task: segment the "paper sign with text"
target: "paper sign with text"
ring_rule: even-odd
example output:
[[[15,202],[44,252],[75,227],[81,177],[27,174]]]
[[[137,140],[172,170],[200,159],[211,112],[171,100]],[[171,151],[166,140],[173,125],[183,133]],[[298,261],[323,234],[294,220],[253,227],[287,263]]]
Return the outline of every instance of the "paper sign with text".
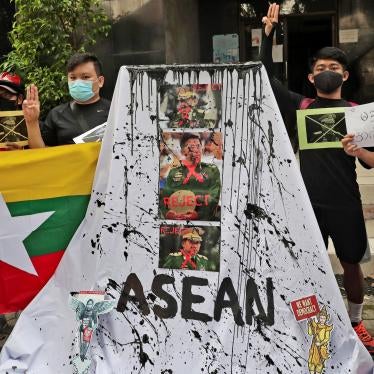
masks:
[[[354,144],[361,147],[369,147],[374,146],[374,102],[372,103],[346,108],[345,113],[347,133],[355,134],[354,140]]]

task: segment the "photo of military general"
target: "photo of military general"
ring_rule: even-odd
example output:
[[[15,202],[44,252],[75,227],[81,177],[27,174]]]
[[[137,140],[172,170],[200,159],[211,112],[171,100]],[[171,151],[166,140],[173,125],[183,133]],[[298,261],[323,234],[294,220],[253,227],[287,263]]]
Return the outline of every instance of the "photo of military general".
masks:
[[[334,108],[313,109],[299,110],[297,112],[297,123],[300,149],[336,148],[341,148],[341,140],[347,133],[344,109],[343,107],[338,107]]]
[[[340,142],[346,133],[345,118],[344,113],[326,113],[328,114],[316,115],[310,115],[306,117],[307,129],[307,137],[309,143],[316,142],[332,142],[336,141]]]
[[[222,138],[221,133],[215,132],[185,132],[163,132],[160,144],[160,192],[159,207],[160,219],[179,220],[220,221],[220,203],[222,159]]]
[[[11,142],[15,142],[21,146],[25,146],[28,142],[26,126],[23,115],[23,111],[0,111],[0,146],[6,143]]]
[[[160,87],[160,123],[162,128],[216,128],[221,117],[221,110],[222,106],[221,99],[221,84],[193,84],[191,85],[165,85]]]
[[[162,225],[160,228],[160,244],[159,267],[162,268],[188,270],[219,271],[220,259],[220,226],[190,226]]]

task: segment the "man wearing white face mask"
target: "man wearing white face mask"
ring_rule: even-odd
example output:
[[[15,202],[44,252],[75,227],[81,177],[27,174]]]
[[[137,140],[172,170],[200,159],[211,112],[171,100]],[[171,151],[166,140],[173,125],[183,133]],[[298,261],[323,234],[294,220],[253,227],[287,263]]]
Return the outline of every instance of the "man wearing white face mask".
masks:
[[[48,114],[45,121],[39,124],[40,106],[37,87],[34,85],[29,86],[26,91],[26,100],[24,100],[22,107],[28,131],[29,143],[30,148],[41,148],[47,146],[54,146],[74,143],[73,138],[105,122],[109,113],[110,101],[100,97],[100,89],[103,87],[104,81],[101,64],[95,55],[87,53],[77,53],[70,58],[67,64],[68,84],[70,96],[74,100],[68,103],[64,103],[52,109]]]

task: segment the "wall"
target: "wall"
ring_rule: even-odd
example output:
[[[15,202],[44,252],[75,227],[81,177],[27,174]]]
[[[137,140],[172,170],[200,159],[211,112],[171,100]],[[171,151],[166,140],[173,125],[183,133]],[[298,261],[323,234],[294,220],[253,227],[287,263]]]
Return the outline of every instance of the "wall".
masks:
[[[339,4],[339,29],[358,29],[358,41],[355,43],[347,43],[339,44],[339,47],[346,51],[351,62],[350,71],[351,75],[346,88],[347,93],[358,103],[366,103],[374,101],[374,13],[373,0],[342,0]]]
[[[107,38],[100,40],[93,50],[103,62],[106,81],[102,92],[104,97],[111,98],[119,68],[123,65],[141,65],[173,63],[181,63],[185,64],[199,62],[200,58],[200,53],[198,11],[198,0],[103,0],[102,4],[106,10],[108,15],[112,21],[112,28],[111,35]]]
[[[165,63],[165,37],[163,0],[104,0],[102,3],[112,21],[112,28],[110,36],[99,41],[93,50],[98,56],[102,60],[106,79],[102,93],[104,97],[111,98],[114,88],[119,69],[123,65],[160,64]]]
[[[113,19],[117,19],[127,15],[134,12],[145,5],[152,0],[125,0],[127,1],[121,0],[104,0],[103,3],[109,3],[110,7],[111,15]]]
[[[200,61],[200,42],[199,38],[198,5],[198,0],[164,0],[164,14],[165,36],[166,63],[170,64],[177,63],[187,64],[190,63],[195,63]]]
[[[239,33],[239,0],[103,0],[103,4],[106,8],[113,22],[112,35],[98,44],[95,49],[104,62],[104,66],[107,78],[105,91],[107,97],[111,96],[118,70],[121,65],[130,64],[192,63],[197,62],[207,63],[212,62],[212,37],[217,34]],[[374,13],[373,0],[338,0],[311,1],[288,1],[293,6],[298,3],[301,13],[308,14],[320,11],[336,10],[338,17],[337,28],[342,29],[359,28],[359,38],[358,43],[346,43],[338,45],[346,51],[352,61],[351,72],[351,78],[345,88],[345,96],[360,103],[374,101],[374,37]],[[241,44],[241,59],[254,58],[245,51],[246,47],[242,37]],[[256,8],[259,23],[263,14],[262,10]],[[258,2],[248,0],[255,7]]]
[[[200,62],[205,63],[211,63],[213,59],[213,36],[221,34],[237,34],[239,29],[239,6],[237,0],[199,0],[199,14],[200,36]]]

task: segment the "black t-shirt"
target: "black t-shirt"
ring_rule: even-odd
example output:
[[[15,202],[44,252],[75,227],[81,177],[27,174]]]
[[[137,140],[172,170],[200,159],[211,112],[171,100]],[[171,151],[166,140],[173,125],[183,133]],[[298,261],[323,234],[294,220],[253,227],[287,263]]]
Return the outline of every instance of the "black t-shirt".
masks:
[[[111,101],[101,98],[97,102],[90,104],[82,105],[75,103],[73,105],[73,111],[71,103],[64,103],[52,109],[48,114],[44,123],[41,123],[41,132],[44,143],[48,146],[54,146],[68,144],[74,144],[73,138],[107,121]],[[87,124],[87,128],[82,127],[78,118],[84,118],[84,122]]]
[[[357,181],[355,158],[347,155],[342,148],[325,148],[323,149],[309,149],[300,151],[300,169],[312,204],[327,207],[361,207],[361,201],[359,189]],[[352,105],[344,99],[333,100],[317,97],[315,101],[311,103],[308,109],[339,107],[348,107]]]
[[[361,201],[359,189],[357,181],[355,158],[347,155],[342,148],[328,148],[324,149],[309,149],[300,151],[300,168],[312,205],[329,208],[361,209]],[[300,106],[304,96],[288,90],[274,77],[272,55],[272,37],[274,32],[274,28],[268,38],[263,32],[261,51],[261,59],[268,73],[270,82],[276,99],[286,125],[287,130],[292,142],[295,144],[294,139],[296,135],[296,110],[300,109]],[[344,99],[333,100],[317,97],[308,107],[308,109],[339,107],[348,107],[352,105]],[[360,160],[363,166],[368,168],[368,166]]]

